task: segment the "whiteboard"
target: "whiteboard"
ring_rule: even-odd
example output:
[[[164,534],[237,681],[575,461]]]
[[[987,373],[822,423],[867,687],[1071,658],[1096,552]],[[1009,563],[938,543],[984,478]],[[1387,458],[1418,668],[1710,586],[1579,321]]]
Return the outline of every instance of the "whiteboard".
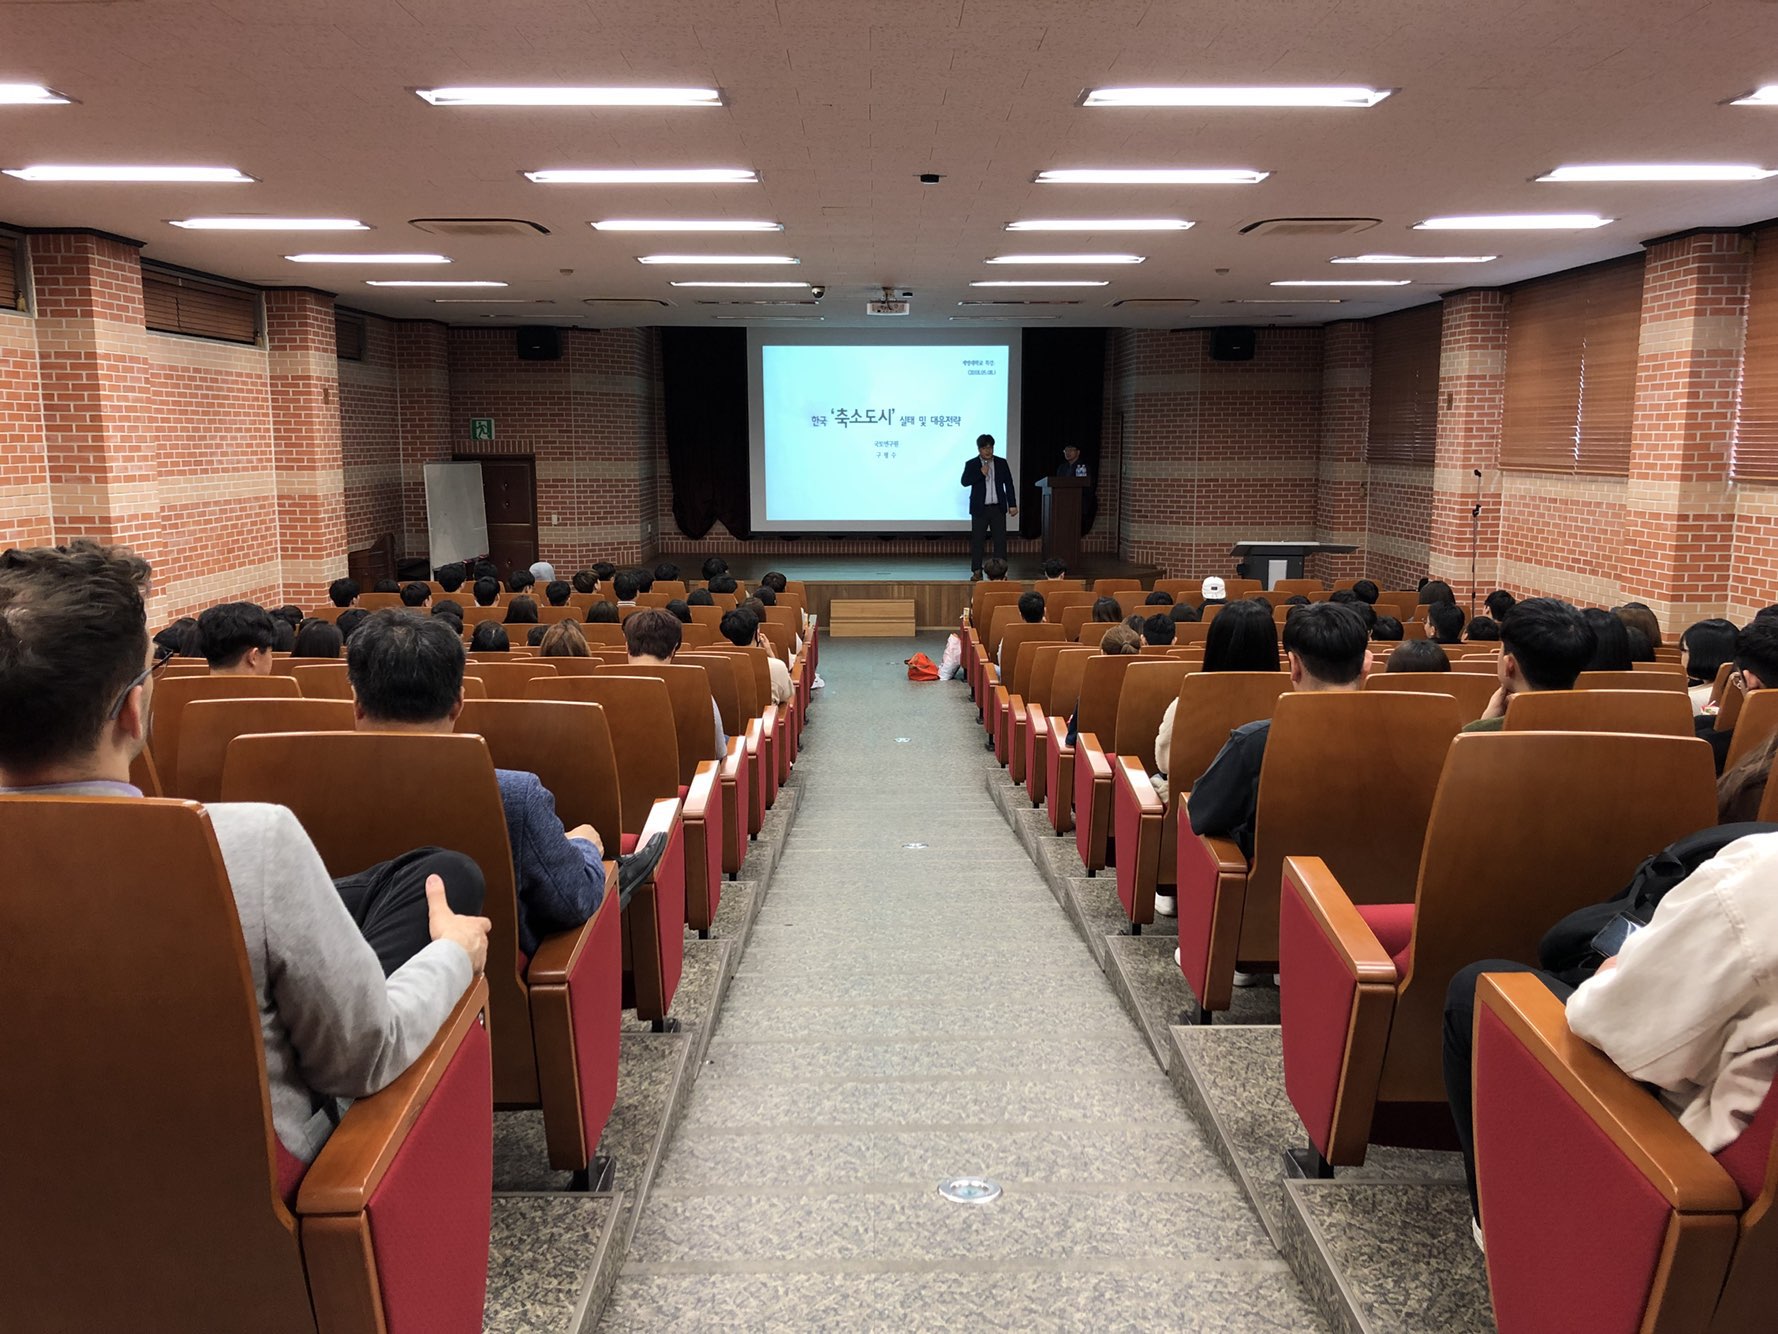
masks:
[[[429,539],[429,562],[435,568],[448,563],[473,559],[488,553],[487,521],[481,466],[478,462],[425,463],[424,471]]]

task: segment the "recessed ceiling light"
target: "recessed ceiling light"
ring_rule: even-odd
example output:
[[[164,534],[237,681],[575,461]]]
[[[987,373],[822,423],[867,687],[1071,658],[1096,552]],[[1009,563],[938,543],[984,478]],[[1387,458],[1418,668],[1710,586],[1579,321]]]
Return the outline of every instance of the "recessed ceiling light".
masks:
[[[780,232],[784,230],[782,223],[770,221],[726,220],[657,220],[608,219],[591,222],[591,226],[596,230],[615,232]]]
[[[484,298],[433,298],[433,304],[466,304],[475,305],[498,304],[555,304],[554,299],[495,298],[486,297]]]
[[[458,86],[414,90],[421,99],[440,106],[645,107],[718,107],[723,105],[720,91],[712,88],[628,87]]]
[[[1756,181],[1778,175],[1778,171],[1748,164],[1681,164],[1586,164],[1561,166],[1534,179],[1539,182],[1577,182],[1590,183],[1613,182],[1671,182],[1694,183]]]
[[[1352,256],[1334,257],[1328,262],[1338,264],[1450,264],[1490,262],[1500,258],[1496,255],[1469,255],[1423,256],[1392,254],[1364,254]]]
[[[1343,304],[1343,300],[1338,298],[1306,298],[1277,299],[1259,298],[1237,299],[1230,299],[1226,304],[1274,304],[1297,305],[1320,304]]]
[[[695,184],[758,183],[757,173],[751,169],[731,168],[678,168],[644,169],[640,168],[572,169],[563,168],[529,171],[522,174],[534,182],[548,184]]]
[[[1153,185],[1197,185],[1256,183],[1268,178],[1269,172],[1243,168],[1082,168],[1039,171],[1035,178],[1036,183]]]
[[[1338,287],[1343,288],[1366,287],[1396,287],[1410,284],[1412,279],[1375,279],[1329,280],[1313,279],[1309,280],[1278,280],[1268,283],[1272,287],[1308,287],[1317,288]]]
[[[1011,232],[1114,232],[1181,231],[1189,229],[1195,224],[1191,221],[1182,219],[1152,218],[1137,219],[1045,219],[1014,221],[1007,224],[1005,230]]]
[[[449,258],[439,254],[417,253],[324,253],[309,252],[283,256],[287,261],[303,263],[340,264],[373,263],[396,264],[443,264],[451,262]]]
[[[1730,100],[1729,104],[1739,106],[1778,106],[1778,84],[1764,85],[1741,97]]]
[[[974,281],[968,285],[973,288],[1057,288],[1080,287],[1101,287],[1109,285],[1109,280],[997,280],[995,281]]]
[[[681,288],[809,288],[811,283],[796,281],[742,281],[698,280],[679,280],[670,282],[669,286]]]
[[[1083,253],[1079,254],[1014,254],[989,257],[983,262],[991,264],[1105,265],[1130,265],[1144,262],[1145,256],[1120,253]]]
[[[1533,214],[1464,215],[1428,218],[1413,225],[1415,230],[1582,230],[1606,226],[1616,220],[1589,214],[1550,214]]]
[[[47,105],[70,104],[71,99],[42,85],[23,83],[0,83],[0,105]]]
[[[4,170],[4,174],[21,180],[46,182],[160,183],[252,183],[256,179],[230,167],[126,165],[78,165],[45,164]]]
[[[801,262],[797,257],[778,255],[717,255],[695,254],[651,254],[637,257],[637,262],[648,265],[795,265]]]
[[[341,218],[286,218],[243,216],[239,217],[197,217],[174,220],[169,220],[169,224],[183,229],[202,230],[276,231],[348,231],[369,230],[368,226],[361,221]]]
[[[389,280],[367,280],[366,285],[377,287],[406,288],[506,288],[509,284],[503,281],[482,280],[472,281]]]
[[[1363,108],[1376,105],[1396,90],[1337,85],[1333,86],[1165,86],[1100,88],[1087,91],[1080,104],[1086,107],[1188,107],[1213,108],[1262,107],[1336,107]]]

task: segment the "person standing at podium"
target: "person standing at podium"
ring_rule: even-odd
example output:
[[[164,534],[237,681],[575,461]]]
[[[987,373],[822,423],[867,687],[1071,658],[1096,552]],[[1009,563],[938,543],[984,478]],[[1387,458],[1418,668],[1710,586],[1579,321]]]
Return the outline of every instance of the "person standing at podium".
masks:
[[[1064,446],[1062,464],[1057,468],[1056,476],[1076,478],[1084,480],[1090,480],[1089,468],[1082,457],[1078,446],[1071,443]]]
[[[977,458],[965,465],[959,485],[969,489],[969,511],[971,519],[971,579],[979,579],[982,572],[986,542],[990,534],[993,539],[993,556],[1004,561],[1007,552],[1006,519],[1018,514],[1017,495],[1011,471],[1006,460],[995,455],[995,439],[987,433],[977,437]]]

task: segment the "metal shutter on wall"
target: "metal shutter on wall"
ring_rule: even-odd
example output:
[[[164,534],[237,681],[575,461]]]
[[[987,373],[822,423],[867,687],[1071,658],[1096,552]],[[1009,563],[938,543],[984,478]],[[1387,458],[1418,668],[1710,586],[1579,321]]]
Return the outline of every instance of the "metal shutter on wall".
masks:
[[[1745,341],[1741,368],[1740,395],[1733,440],[1731,475],[1735,480],[1778,481],[1778,228],[1767,228],[1755,234]]]
[[[25,308],[23,282],[25,266],[21,238],[9,233],[0,232],[0,306],[10,310],[21,310]]]
[[[1373,340],[1366,460],[1373,463],[1433,464],[1436,450],[1442,303],[1438,302],[1372,320]]]
[[[237,343],[256,344],[259,332],[259,297],[253,292],[144,266],[142,277],[146,326],[149,330]]]
[[[364,316],[356,313],[335,312],[336,356],[340,359],[358,361],[364,360],[367,334],[367,322]]]

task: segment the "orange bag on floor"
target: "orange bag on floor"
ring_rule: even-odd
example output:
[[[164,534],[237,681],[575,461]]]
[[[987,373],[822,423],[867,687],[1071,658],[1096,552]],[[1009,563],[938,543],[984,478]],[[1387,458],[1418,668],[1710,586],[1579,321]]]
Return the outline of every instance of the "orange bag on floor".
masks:
[[[938,667],[922,652],[906,660],[908,671],[907,676],[910,681],[925,682],[934,682],[940,679]]]

